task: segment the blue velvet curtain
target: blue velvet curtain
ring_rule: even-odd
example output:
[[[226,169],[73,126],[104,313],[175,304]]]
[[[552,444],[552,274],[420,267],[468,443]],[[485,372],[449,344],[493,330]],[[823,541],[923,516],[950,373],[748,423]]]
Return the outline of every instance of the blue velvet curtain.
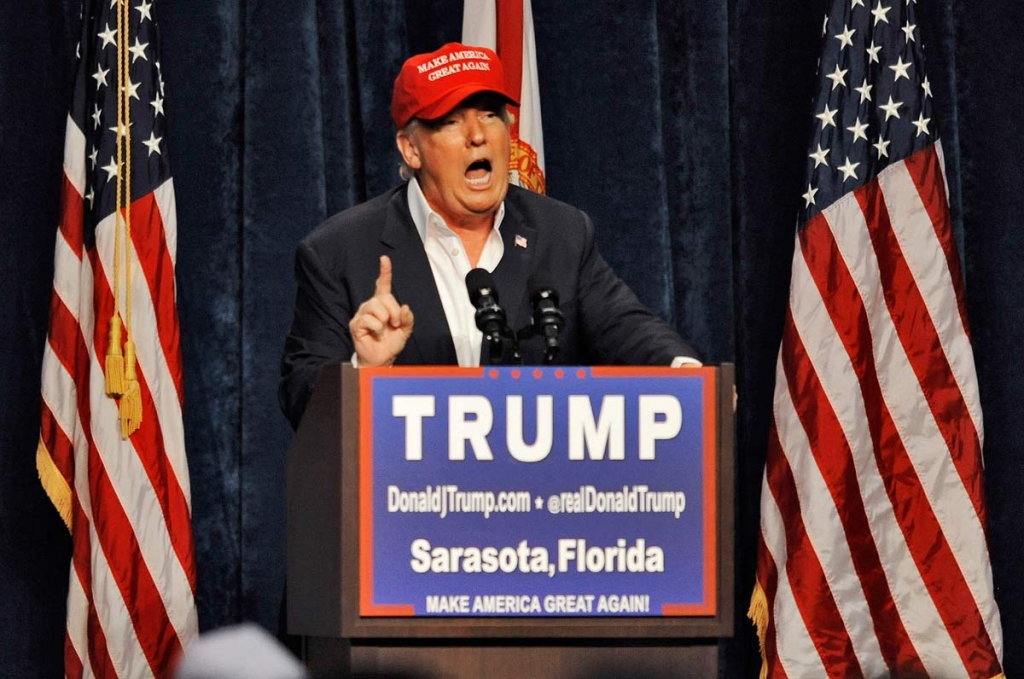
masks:
[[[171,158],[178,202],[178,297],[185,365],[185,427],[191,471],[201,627],[209,629],[245,619],[278,629],[284,571],[284,459],[292,435],[276,404],[277,365],[294,295],[291,271],[294,245],[326,216],[388,189],[399,181],[389,111],[391,84],[403,58],[460,36],[461,0],[213,0],[205,3],[159,4]],[[778,4],[740,0],[604,0],[590,2],[534,1],[549,193],[592,214],[603,254],[649,305],[673,323],[710,362],[737,363],[737,636],[720,644],[724,677],[750,677],[757,664],[756,642],[743,617],[753,578],[761,474],[805,156],[824,1],[806,0]],[[0,677],[60,677],[69,540],[34,478],[40,368],[50,290],[63,135],[78,17],[77,2],[31,3],[0,15],[0,336]],[[1018,347],[1024,338],[1021,258],[1022,168],[1012,125],[1024,102],[1015,71],[1024,41],[1017,34],[1024,10],[1015,0],[992,0],[982,14],[962,0],[932,0],[919,8],[946,156],[957,236],[965,262],[969,306],[985,414],[990,540],[1006,639],[1007,674],[1024,672],[1024,625],[1016,614],[1024,600],[1024,549],[1018,539],[1019,488],[1024,479],[1024,422],[1014,401],[1024,375]]]

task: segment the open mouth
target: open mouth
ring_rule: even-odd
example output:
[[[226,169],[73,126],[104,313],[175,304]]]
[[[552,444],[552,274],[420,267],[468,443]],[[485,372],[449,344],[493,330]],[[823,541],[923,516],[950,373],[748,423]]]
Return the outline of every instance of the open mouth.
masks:
[[[465,175],[469,184],[474,185],[481,185],[485,184],[489,181],[491,174],[491,164],[489,160],[483,159],[473,162],[467,169]]]

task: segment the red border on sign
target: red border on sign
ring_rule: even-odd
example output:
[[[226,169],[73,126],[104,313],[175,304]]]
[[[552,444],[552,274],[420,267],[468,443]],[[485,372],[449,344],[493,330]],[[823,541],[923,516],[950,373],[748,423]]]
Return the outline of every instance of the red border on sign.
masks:
[[[448,366],[443,367],[365,368],[359,370],[360,393],[359,490],[359,516],[360,538],[359,542],[360,588],[360,616],[410,617],[415,615],[414,604],[400,604],[378,605],[375,601],[373,583],[373,506],[372,411],[374,378],[379,377],[430,377],[435,378],[458,377],[480,377],[484,376],[483,367],[475,370]]]
[[[704,552],[703,575],[703,601],[696,603],[662,605],[662,617],[714,616],[717,612],[716,588],[717,580],[717,495],[716,491],[717,473],[716,445],[717,433],[715,414],[717,391],[714,368],[701,367],[591,367],[589,371],[591,377],[700,377],[702,384],[704,417],[703,446],[703,544]],[[367,617],[415,617],[415,606],[411,604],[377,605],[374,599],[373,576],[373,508],[372,411],[374,379],[378,377],[477,378],[485,376],[485,368],[462,368],[451,366],[433,367],[365,368],[360,370],[359,508],[360,615]]]

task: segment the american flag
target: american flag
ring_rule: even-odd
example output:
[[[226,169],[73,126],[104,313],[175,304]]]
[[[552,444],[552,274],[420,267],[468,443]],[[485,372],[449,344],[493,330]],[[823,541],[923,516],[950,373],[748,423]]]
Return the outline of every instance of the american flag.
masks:
[[[505,81],[509,91],[519,93],[520,106],[512,110],[510,178],[513,184],[541,193],[546,193],[545,160],[541,114],[538,72],[531,0],[464,0],[462,43],[487,47],[498,53],[504,69]]]
[[[792,270],[791,289],[777,369],[773,417],[762,490],[757,579],[751,612],[762,638],[763,673],[770,677],[1001,677],[1002,636],[989,559],[982,477],[982,419],[957,251],[951,231],[943,157],[932,112],[932,89],[923,69],[915,0],[847,0],[834,2],[824,22],[817,98]]]
[[[73,539],[65,644],[65,672],[68,677],[167,677],[180,650],[197,634],[190,492],[182,423],[182,372],[175,295],[176,224],[174,194],[167,156],[165,105],[154,10],[151,0],[131,0],[131,4],[85,0],[73,98],[66,127],[61,217],[56,241],[54,282],[42,375],[42,414],[37,466],[44,487],[67,524]],[[117,324],[122,339],[134,341],[142,420],[123,432],[118,398],[106,395],[104,368],[116,289],[119,298]],[[118,181],[130,174],[130,232],[116,236]],[[128,76],[122,92],[130,107],[127,128],[118,115],[119,70]],[[120,265],[115,266],[115,248],[120,251]],[[127,247],[130,269],[123,264]],[[130,301],[124,292],[130,280]]]

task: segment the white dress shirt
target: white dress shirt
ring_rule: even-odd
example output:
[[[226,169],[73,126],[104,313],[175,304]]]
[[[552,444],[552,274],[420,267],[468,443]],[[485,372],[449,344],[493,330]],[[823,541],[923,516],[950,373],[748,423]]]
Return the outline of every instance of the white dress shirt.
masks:
[[[415,177],[408,182],[407,193],[411,216],[424,245],[438,293],[441,300],[458,359],[459,367],[476,367],[480,365],[482,335],[475,323],[475,308],[470,301],[465,281],[466,276],[473,267],[457,234],[450,229],[442,217],[431,209]],[[494,224],[476,266],[493,273],[504,253],[504,245],[499,231],[505,212],[504,202],[495,215]]]

